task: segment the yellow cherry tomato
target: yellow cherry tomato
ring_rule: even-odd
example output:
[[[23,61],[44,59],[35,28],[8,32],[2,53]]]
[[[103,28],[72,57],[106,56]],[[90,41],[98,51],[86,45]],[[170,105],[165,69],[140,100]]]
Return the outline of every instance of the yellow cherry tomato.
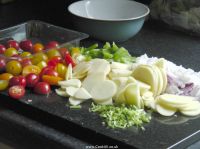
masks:
[[[14,76],[10,73],[4,73],[0,74],[0,80],[9,80]]]
[[[80,53],[80,48],[76,47],[72,47],[71,49],[71,53],[72,57],[74,55],[79,55]]]
[[[63,78],[54,76],[47,75],[43,75],[42,78],[43,81],[51,85],[58,85],[58,82],[63,80]]]
[[[41,68],[39,69],[42,69],[47,66],[47,62],[43,61],[40,62],[36,65]]]
[[[22,70],[22,66],[20,62],[15,60],[11,60],[13,61],[9,61],[6,65],[6,72],[10,73],[14,75],[19,75],[20,74]]]
[[[18,53],[18,51],[14,48],[11,47],[7,49],[6,50],[4,53],[5,56],[10,57],[14,55],[17,55]]]
[[[37,75],[39,75],[39,74],[41,71],[40,67],[33,65],[28,65],[24,67],[22,71],[22,75],[25,76],[31,73],[33,73]]]
[[[8,88],[9,82],[8,80],[0,80],[0,91],[2,91]]]
[[[23,58],[26,57],[30,57],[32,54],[29,52],[23,52],[19,55]]]
[[[65,78],[65,75],[67,71],[67,67],[63,64],[62,63],[58,63],[55,68],[56,72],[58,73],[59,77],[64,78]]]
[[[42,61],[47,61],[48,59],[47,55],[44,53],[41,52],[34,54],[32,58],[31,57],[32,64],[36,65],[37,64]]]
[[[47,51],[46,54],[48,57],[48,59],[50,59],[56,56],[61,56],[58,50],[56,49],[51,49]]]

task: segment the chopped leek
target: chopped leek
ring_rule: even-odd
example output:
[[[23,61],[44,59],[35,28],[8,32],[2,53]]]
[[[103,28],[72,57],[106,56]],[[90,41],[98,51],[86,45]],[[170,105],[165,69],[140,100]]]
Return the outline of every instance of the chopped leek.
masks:
[[[132,105],[128,106],[122,105],[118,106],[108,105],[96,105],[92,103],[92,107],[90,109],[91,112],[95,112],[99,113],[100,117],[104,118],[105,122],[109,127],[114,128],[123,128],[121,129],[127,128],[132,126],[136,126],[142,128],[140,129],[144,129],[143,124],[143,123],[147,123],[150,122],[151,118],[151,116],[146,113],[143,109],[138,109],[136,106]]]

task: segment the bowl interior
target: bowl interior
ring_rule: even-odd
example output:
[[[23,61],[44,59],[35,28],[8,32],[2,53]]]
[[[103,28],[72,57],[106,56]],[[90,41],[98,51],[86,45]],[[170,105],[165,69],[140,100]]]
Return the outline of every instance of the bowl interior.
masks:
[[[149,8],[144,5],[140,3],[134,1],[128,0],[82,0],[84,1],[79,1],[72,4],[68,7],[68,10],[74,15],[86,18],[101,20],[127,20],[140,18],[146,16],[149,12]]]

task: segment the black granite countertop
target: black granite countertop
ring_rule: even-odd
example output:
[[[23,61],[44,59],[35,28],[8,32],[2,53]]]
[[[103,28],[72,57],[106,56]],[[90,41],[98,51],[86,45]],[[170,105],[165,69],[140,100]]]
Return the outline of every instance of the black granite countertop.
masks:
[[[89,145],[95,145],[97,142],[100,145],[106,145],[105,142],[92,140],[92,138],[86,139],[79,137],[77,137],[78,133],[74,133],[66,128],[65,131],[56,127],[56,124],[51,124],[49,123],[54,122],[58,119],[51,120],[45,113],[39,113],[33,109],[30,110],[22,105],[15,103],[6,102],[5,97],[0,95],[1,102],[0,103],[0,147],[6,144],[11,148],[59,148],[85,148]],[[125,47],[132,53],[138,55],[146,53],[151,56],[165,57],[165,58],[174,62],[177,64],[192,68],[197,71],[200,71],[200,37],[193,37],[183,33],[172,30],[162,23],[158,22],[148,21],[136,36],[125,42],[117,44]],[[0,29],[5,28],[30,20],[35,19],[45,21],[57,25],[72,29],[74,29],[71,23],[70,15],[66,13],[66,6],[73,1],[58,1],[55,6],[54,2],[41,1],[38,3],[35,1],[29,1],[19,0],[12,3],[0,6]],[[175,146],[177,148],[184,148],[200,140],[200,135],[195,135],[194,137],[185,143]],[[87,46],[97,41],[101,45],[105,42],[103,42],[90,38],[83,41],[81,44]],[[191,128],[192,131],[200,129],[199,120],[193,120],[195,124],[195,128]],[[127,147],[123,144],[118,143],[112,139],[110,144],[114,145],[116,144]],[[189,148],[197,148],[199,145],[194,145]],[[60,122],[57,126],[65,127]],[[31,112],[38,113],[32,116]],[[167,138],[165,139],[173,140],[173,138]],[[177,132],[177,136],[179,134],[182,132]],[[148,148],[152,148],[150,144]],[[167,146],[173,145],[172,143]]]

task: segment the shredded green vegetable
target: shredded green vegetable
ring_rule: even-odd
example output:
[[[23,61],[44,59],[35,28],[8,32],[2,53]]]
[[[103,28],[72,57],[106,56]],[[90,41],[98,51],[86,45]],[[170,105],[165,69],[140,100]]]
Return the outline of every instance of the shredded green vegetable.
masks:
[[[128,106],[128,107],[124,105],[117,106],[109,105],[96,105],[93,103],[92,102],[92,106],[89,110],[92,112],[96,112],[99,113],[100,117],[104,118],[105,122],[109,127],[114,128],[123,128],[121,129],[127,128],[132,126],[136,126],[144,130],[143,123],[147,123],[150,122],[151,118],[151,116],[146,113],[143,109],[138,109],[136,106],[132,105]]]
[[[80,52],[81,50],[81,55],[82,53],[85,57],[87,61],[88,60],[95,58],[101,58],[105,59],[109,61],[114,61],[124,63],[131,63],[135,61],[135,57],[133,57],[129,54],[128,50],[127,50],[123,47],[118,47],[113,41],[112,45],[108,42],[106,42],[102,48],[99,48],[98,43],[94,44],[87,48],[81,47]]]

